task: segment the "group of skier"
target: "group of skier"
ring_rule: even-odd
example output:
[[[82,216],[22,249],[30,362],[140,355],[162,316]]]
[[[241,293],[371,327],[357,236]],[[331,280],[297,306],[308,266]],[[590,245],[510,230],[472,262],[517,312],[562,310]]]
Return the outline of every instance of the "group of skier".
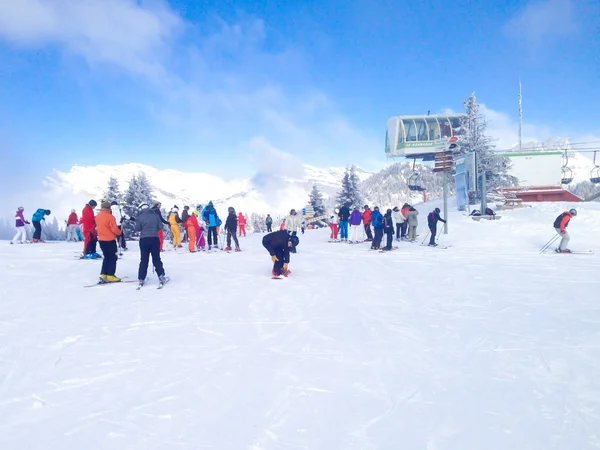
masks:
[[[389,209],[382,215],[378,206],[371,210],[368,205],[364,206],[362,213],[356,205],[350,213],[350,205],[346,204],[336,210],[336,214],[330,216],[329,225],[331,230],[330,239],[334,241],[338,241],[351,243],[372,242],[371,249],[389,251],[393,249],[393,236],[396,235],[396,241],[406,240],[412,242],[416,241],[419,211],[409,204],[405,203],[402,208],[396,207]],[[428,226],[431,234],[429,246],[437,246],[435,240],[437,233],[437,223],[446,221],[440,217],[440,208],[435,208],[428,216]],[[385,233],[387,243],[382,248],[382,240]],[[366,241],[362,238],[366,234]],[[374,236],[371,230],[373,226]]]

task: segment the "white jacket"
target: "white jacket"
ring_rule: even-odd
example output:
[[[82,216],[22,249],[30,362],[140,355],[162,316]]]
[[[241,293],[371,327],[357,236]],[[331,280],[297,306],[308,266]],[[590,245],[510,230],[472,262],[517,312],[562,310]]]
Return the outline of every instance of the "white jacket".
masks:
[[[290,232],[297,232],[297,230],[301,227],[302,217],[296,214],[297,215],[289,215],[286,219],[285,223],[286,221],[285,229]]]
[[[115,218],[117,223],[117,225],[119,225],[120,227],[123,216],[119,205],[114,205],[110,207],[112,208],[111,209],[112,214]]]
[[[402,211],[396,211],[398,212],[393,212],[393,214],[392,215],[395,222],[395,223],[400,224],[404,223],[406,220],[406,219],[402,213],[400,212]]]

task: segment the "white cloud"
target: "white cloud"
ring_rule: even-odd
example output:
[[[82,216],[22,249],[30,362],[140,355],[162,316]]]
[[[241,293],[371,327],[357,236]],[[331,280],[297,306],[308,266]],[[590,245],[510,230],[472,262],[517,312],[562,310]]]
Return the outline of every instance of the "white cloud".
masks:
[[[49,44],[60,44],[69,52],[84,58],[91,65],[102,63],[112,64],[138,75],[159,79],[164,76],[163,59],[169,50],[170,41],[181,31],[183,24],[180,18],[161,1],[109,0],[21,0],[0,2],[0,36],[19,45],[35,48]]]
[[[575,12],[575,0],[538,0],[528,2],[521,12],[504,25],[504,32],[509,36],[517,39],[526,41],[529,45],[539,46],[547,43],[551,40],[567,37],[577,32],[578,28],[577,19]]]

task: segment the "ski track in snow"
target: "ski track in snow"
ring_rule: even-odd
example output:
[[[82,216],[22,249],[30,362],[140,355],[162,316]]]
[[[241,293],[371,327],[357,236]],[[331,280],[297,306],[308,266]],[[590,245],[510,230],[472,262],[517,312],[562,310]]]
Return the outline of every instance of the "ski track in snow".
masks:
[[[8,450],[42,449],[139,450],[212,449],[423,449],[427,450],[592,449],[600,448],[600,300],[599,259],[600,204],[581,205],[569,228],[573,249],[594,250],[595,255],[538,255],[540,247],[552,236],[552,220],[569,205],[551,203],[503,213],[497,222],[475,222],[458,212],[451,213],[450,234],[439,241],[453,246],[446,251],[402,243],[391,255],[367,251],[369,245],[327,244],[328,231],[308,231],[291,261],[292,276],[276,283],[270,279],[270,262],[259,235],[241,239],[242,253],[187,254],[182,251],[162,253],[170,283],[160,292],[151,268],[147,285],[139,292],[132,283],[83,289],[97,278],[101,262],[73,260],[73,254],[82,244],[3,246],[0,255],[2,307],[0,318],[0,448]],[[117,274],[135,279],[139,255],[134,242],[118,263]],[[421,207],[420,241],[426,236],[426,213],[434,203]]]

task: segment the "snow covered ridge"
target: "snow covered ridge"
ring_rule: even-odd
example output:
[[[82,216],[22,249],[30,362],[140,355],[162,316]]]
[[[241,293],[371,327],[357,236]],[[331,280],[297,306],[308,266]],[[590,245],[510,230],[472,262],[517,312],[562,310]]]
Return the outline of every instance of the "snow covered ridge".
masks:
[[[211,200],[221,207],[233,206],[239,211],[260,213],[283,214],[291,208],[298,208],[305,205],[311,188],[315,182],[327,197],[335,194],[339,188],[345,168],[321,168],[304,164],[301,171],[289,174],[258,173],[249,178],[226,180],[211,174],[163,170],[139,163],[131,163],[122,165],[75,166],[68,172],[53,171],[44,181],[46,192],[42,195],[49,200],[55,201],[59,205],[47,205],[60,211],[68,211],[74,207],[78,209],[91,198],[99,198],[105,190],[110,176],[114,176],[118,180],[122,191],[126,189],[131,178],[140,172],[144,172],[152,185],[155,197],[167,208],[175,204],[181,207],[185,204],[193,205]],[[356,173],[362,181],[370,178],[371,174],[357,167]]]

